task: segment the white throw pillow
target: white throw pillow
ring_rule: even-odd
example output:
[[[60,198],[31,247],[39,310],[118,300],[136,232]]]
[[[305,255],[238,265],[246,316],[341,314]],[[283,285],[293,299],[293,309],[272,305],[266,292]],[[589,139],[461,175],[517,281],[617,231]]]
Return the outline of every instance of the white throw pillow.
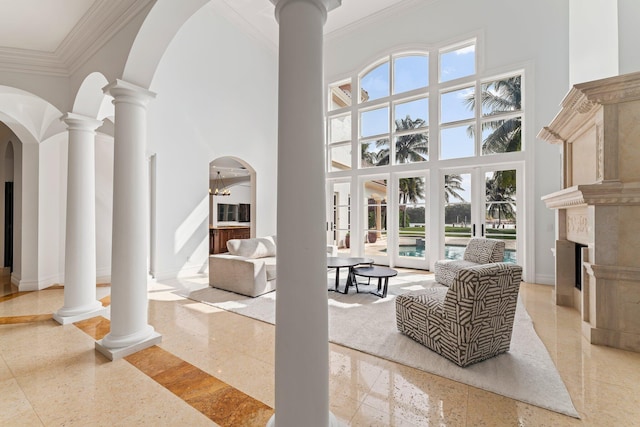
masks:
[[[230,254],[252,259],[268,257],[276,255],[276,247],[274,239],[271,237],[265,237],[261,238],[241,239],[232,239],[227,241],[227,248]]]

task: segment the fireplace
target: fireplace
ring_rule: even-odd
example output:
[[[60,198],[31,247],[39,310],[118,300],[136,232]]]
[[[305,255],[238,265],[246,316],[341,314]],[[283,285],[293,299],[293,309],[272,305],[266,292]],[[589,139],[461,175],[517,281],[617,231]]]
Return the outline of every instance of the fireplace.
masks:
[[[546,205],[556,211],[555,276],[555,294],[556,304],[575,308],[581,312],[583,334],[591,343],[610,346],[640,352],[640,239],[636,231],[640,221],[640,122],[640,72],[575,85],[564,98],[560,112],[537,136],[542,139],[561,146],[563,163],[563,190],[542,197]]]

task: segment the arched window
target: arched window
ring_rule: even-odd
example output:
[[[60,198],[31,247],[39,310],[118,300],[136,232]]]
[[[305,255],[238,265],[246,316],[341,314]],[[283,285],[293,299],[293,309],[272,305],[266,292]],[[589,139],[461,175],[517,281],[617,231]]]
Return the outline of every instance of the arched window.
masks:
[[[429,263],[428,249],[439,252],[430,257],[436,259],[448,253],[445,247],[451,236],[446,230],[448,222],[454,210],[464,212],[462,239],[472,237],[476,226],[485,235],[486,225],[494,222],[487,206],[497,206],[490,197],[503,197],[500,224],[516,225],[515,182],[524,164],[522,129],[524,114],[522,99],[523,70],[500,75],[484,75],[479,68],[477,41],[472,39],[453,44],[390,53],[356,72],[349,78],[330,83],[328,87],[327,136],[327,174],[331,190],[337,182],[351,193],[345,198],[332,192],[332,199],[350,200],[359,205],[348,207],[350,212],[357,213],[349,225],[332,223],[331,242],[343,247],[342,234],[350,233],[350,252],[373,257],[378,262],[400,265],[408,257]],[[372,218],[372,209],[368,204],[371,182],[385,182],[387,214],[380,218]],[[375,249],[367,237],[376,226]],[[456,184],[457,197],[448,198],[452,182]],[[354,245],[354,234],[363,245]],[[402,245],[411,246],[412,250],[402,250]],[[471,206],[475,197],[478,207]]]

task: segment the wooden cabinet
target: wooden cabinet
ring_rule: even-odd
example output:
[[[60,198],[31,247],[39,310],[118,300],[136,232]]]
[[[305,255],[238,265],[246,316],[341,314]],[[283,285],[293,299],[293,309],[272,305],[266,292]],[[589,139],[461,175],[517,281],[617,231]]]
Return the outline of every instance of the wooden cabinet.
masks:
[[[237,227],[224,227],[210,228],[210,254],[215,254],[227,252],[226,244],[228,240],[235,239],[245,239],[250,238],[250,227],[235,226]]]

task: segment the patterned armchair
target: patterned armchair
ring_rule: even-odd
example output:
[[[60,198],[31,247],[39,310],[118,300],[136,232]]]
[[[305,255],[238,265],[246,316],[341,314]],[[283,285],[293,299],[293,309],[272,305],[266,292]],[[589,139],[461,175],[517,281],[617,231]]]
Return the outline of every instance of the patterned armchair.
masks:
[[[457,274],[451,287],[436,287],[400,295],[396,299],[396,317],[398,330],[409,337],[462,367],[493,357],[509,350],[522,271],[520,266],[509,263],[492,263],[461,269]]]
[[[503,262],[505,245],[504,241],[500,240],[483,238],[471,238],[465,250],[462,260],[442,260],[436,261],[434,270],[435,278],[437,282],[450,287],[456,275],[459,270],[465,268],[482,264]]]

